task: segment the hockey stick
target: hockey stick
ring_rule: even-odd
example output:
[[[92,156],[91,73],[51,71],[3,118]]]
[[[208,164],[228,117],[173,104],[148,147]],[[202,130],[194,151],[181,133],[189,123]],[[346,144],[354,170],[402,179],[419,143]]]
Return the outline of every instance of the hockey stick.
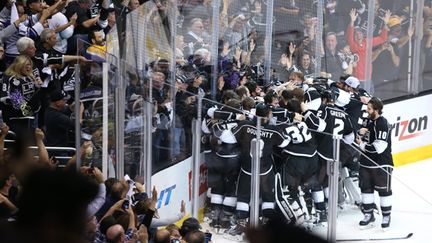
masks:
[[[408,238],[412,237],[413,233],[410,233],[405,236],[396,237],[382,238],[366,238],[348,239],[337,239],[336,242],[340,242],[355,241],[379,241],[396,240],[401,240],[410,239]]]

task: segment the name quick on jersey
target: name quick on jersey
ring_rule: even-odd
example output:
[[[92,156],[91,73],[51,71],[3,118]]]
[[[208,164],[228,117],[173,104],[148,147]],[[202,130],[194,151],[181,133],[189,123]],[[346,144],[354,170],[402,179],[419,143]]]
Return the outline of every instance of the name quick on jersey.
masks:
[[[273,134],[272,132],[266,131],[261,131],[261,135],[260,136],[264,138],[271,138]],[[256,131],[257,133],[256,129],[251,128],[247,128],[247,131],[246,132],[251,134],[256,135]]]

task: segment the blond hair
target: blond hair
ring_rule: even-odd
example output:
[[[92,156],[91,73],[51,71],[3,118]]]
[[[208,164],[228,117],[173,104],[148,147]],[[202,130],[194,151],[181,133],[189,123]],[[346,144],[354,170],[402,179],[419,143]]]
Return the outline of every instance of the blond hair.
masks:
[[[23,76],[21,72],[22,68],[25,66],[27,61],[29,61],[31,65],[33,63],[30,57],[29,57],[25,55],[19,55],[14,59],[13,63],[9,66],[5,72],[6,75],[10,76],[14,76],[18,78],[22,78]],[[33,77],[33,76],[32,72],[29,76]]]

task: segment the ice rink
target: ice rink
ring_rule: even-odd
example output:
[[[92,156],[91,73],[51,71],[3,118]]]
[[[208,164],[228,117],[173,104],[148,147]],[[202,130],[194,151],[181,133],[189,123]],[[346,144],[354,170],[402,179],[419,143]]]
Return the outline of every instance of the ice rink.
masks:
[[[379,239],[405,236],[410,233],[414,233],[412,237],[406,240],[364,241],[365,242],[421,242],[423,243],[432,242],[432,228],[430,224],[432,220],[432,176],[432,159],[422,161],[395,168],[393,175],[393,206],[391,224],[390,229],[383,233],[380,225],[382,216],[376,215],[375,227],[368,229],[360,230],[357,223],[362,219],[362,215],[358,208],[354,206],[347,206],[338,213],[337,240],[350,239]],[[225,239],[223,235],[218,235],[213,233],[213,243],[221,243],[236,242]],[[313,232],[326,238],[327,229],[323,227],[315,227]],[[204,224],[204,228],[208,228],[208,224]],[[346,242],[359,242],[357,241],[343,241]],[[377,194],[375,198],[379,198]]]

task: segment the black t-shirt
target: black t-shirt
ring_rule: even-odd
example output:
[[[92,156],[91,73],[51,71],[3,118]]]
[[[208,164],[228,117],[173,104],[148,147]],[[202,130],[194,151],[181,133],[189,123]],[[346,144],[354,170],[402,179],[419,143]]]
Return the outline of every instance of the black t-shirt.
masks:
[[[72,113],[69,109],[62,111],[57,110],[51,107],[48,107],[45,112],[46,137],[46,146],[68,146],[68,131],[74,129],[75,125],[75,121],[68,116]]]
[[[368,129],[367,133],[364,135],[363,139],[366,143],[365,150],[365,154],[379,165],[389,165],[393,166],[393,161],[391,151],[391,127],[387,120],[382,116],[381,116],[374,120],[368,119],[364,121],[364,127]],[[377,166],[377,165],[365,157],[363,155],[360,160],[361,165],[366,166]]]
[[[90,29],[83,26],[82,23],[90,19],[90,11],[86,9],[81,8],[76,0],[72,2],[70,2],[66,8],[65,16],[69,19],[71,18],[73,14],[77,13],[77,20],[76,22],[77,24],[74,30],[74,34],[88,34]]]

